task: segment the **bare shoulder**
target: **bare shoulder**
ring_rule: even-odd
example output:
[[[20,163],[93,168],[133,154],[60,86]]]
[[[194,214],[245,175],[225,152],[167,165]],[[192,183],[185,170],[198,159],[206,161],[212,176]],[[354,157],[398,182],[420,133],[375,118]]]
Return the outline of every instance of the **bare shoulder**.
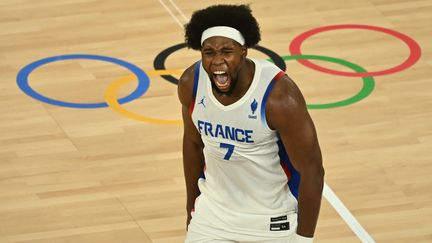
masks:
[[[194,83],[194,79],[195,69],[196,63],[195,63],[189,67],[184,71],[179,80],[178,87],[178,96],[181,103],[186,106],[190,106],[189,105],[192,99],[192,95]]]
[[[266,117],[270,128],[278,130],[278,129],[282,124],[286,124],[288,118],[292,124],[294,120],[303,120],[301,119],[309,117],[306,107],[306,104],[303,96],[300,90],[293,80],[286,75],[280,79],[275,82],[268,98],[266,108]]]

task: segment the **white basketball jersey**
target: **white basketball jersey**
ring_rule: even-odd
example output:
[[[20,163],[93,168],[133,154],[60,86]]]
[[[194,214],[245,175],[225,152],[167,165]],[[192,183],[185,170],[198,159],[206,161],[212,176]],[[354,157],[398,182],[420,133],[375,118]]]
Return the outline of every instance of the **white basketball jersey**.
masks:
[[[204,146],[205,168],[203,174],[198,183],[201,194],[196,201],[193,217],[227,231],[241,232],[247,234],[267,236],[289,235],[294,231],[297,225],[297,198],[299,179],[299,175],[292,166],[277,132],[269,128],[266,121],[265,106],[274,82],[285,75],[278,67],[268,61],[251,59],[255,65],[255,72],[253,80],[247,92],[237,102],[226,106],[220,103],[213,94],[211,81],[199,61],[195,69],[194,100],[190,108],[192,119],[201,136]]]

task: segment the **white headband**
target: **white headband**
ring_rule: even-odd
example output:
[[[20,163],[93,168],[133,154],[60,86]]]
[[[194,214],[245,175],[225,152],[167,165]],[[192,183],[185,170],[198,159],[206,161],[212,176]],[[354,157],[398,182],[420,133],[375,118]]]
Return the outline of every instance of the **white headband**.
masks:
[[[243,35],[236,29],[231,27],[223,26],[217,26],[206,29],[202,34],[201,39],[201,46],[205,40],[211,37],[216,36],[220,36],[229,38],[234,40],[239,43],[243,46],[245,42]]]

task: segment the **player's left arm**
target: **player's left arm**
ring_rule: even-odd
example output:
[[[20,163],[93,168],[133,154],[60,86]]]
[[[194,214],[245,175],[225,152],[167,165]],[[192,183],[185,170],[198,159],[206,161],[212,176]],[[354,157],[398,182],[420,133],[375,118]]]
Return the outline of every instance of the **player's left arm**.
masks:
[[[318,218],[321,202],[324,179],[324,172],[320,147],[318,141],[315,127],[311,118],[307,110],[305,101],[300,91],[293,81],[287,76],[285,76],[274,83],[273,88],[269,96],[266,107],[266,116],[268,124],[271,128],[277,130],[280,136],[291,161],[296,170],[300,173],[300,179],[298,205],[298,223],[297,234],[307,237],[312,238],[314,234]]]

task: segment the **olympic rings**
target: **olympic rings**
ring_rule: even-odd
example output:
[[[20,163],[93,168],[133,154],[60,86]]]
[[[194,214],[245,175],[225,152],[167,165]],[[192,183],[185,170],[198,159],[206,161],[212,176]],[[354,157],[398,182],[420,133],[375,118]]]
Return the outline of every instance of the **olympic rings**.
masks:
[[[396,31],[380,27],[373,26],[367,25],[353,25],[335,25],[319,27],[305,32],[301,34],[294,38],[290,45],[289,49],[292,55],[301,55],[301,46],[304,41],[311,36],[324,31],[339,29],[364,29],[376,31],[388,34],[393,36],[403,41],[408,46],[410,50],[410,54],[408,58],[401,64],[392,68],[380,71],[356,73],[339,71],[334,70],[325,68],[317,65],[309,61],[305,60],[298,60],[298,62],[310,68],[318,71],[336,75],[355,77],[376,76],[385,75],[395,73],[404,70],[411,66],[417,62],[421,55],[421,48],[413,39],[406,35]]]
[[[363,81],[363,87],[358,93],[351,97],[341,101],[331,103],[323,104],[308,104],[307,107],[309,109],[323,109],[334,108],[344,106],[355,103],[367,97],[373,90],[375,85],[374,79],[371,77],[362,77]],[[348,61],[336,58],[324,56],[310,55],[298,55],[294,56],[281,56],[285,60],[302,60],[309,59],[326,61],[335,63],[343,65],[357,72],[366,72],[366,70],[359,66]]]
[[[183,122],[177,119],[172,120],[155,118],[134,113],[123,108],[121,104],[129,102],[142,96],[148,90],[150,83],[149,76],[160,75],[161,77],[174,84],[178,84],[178,79],[170,75],[181,74],[182,70],[165,70],[165,62],[169,55],[187,46],[184,42],[170,47],[164,50],[156,56],[153,64],[156,70],[145,72],[138,67],[132,64],[119,59],[103,56],[80,54],[55,56],[42,59],[29,64],[20,70],[17,76],[17,84],[22,91],[33,98],[46,103],[59,106],[74,108],[95,108],[110,107],[119,113],[132,119],[158,124],[171,125],[177,125]],[[286,70],[285,60],[296,60],[306,66],[318,71],[336,75],[355,77],[362,77],[363,82],[363,86],[359,92],[351,97],[340,101],[323,104],[308,104],[307,109],[324,109],[345,106],[359,101],[367,97],[374,90],[375,82],[372,76],[377,76],[389,74],[401,71],[411,66],[417,62],[421,55],[421,48],[413,39],[401,33],[388,29],[380,27],[365,25],[333,25],[316,28],[305,32],[296,37],[290,44],[289,49],[292,55],[290,56],[280,56],[274,52],[266,48],[259,46],[253,48],[263,53],[269,57],[281,70]],[[105,102],[97,103],[74,103],[61,101],[46,97],[38,93],[29,86],[28,77],[32,71],[45,64],[57,61],[69,59],[88,59],[104,61],[119,65],[131,71],[133,74],[126,76],[111,83],[104,93]],[[394,36],[404,42],[410,48],[410,54],[406,60],[401,64],[392,68],[384,70],[372,72],[368,72],[360,66],[344,60],[331,57],[312,55],[305,55],[301,54],[301,45],[308,38],[315,34],[330,30],[341,29],[348,29],[346,28],[359,29],[364,29],[381,32]],[[328,69],[317,65],[309,61],[309,59],[326,61],[341,64],[353,70],[355,72],[345,72]],[[117,100],[117,95],[118,91],[124,84],[138,79],[138,85],[134,91],[127,96]]]
[[[162,70],[166,69],[165,64],[165,62],[169,55],[170,55],[176,51],[186,47],[188,46],[184,43],[180,43],[180,44],[175,45],[168,48],[159,53],[155,58],[153,63],[155,70]],[[258,46],[252,47],[252,48],[267,55],[272,61],[273,59],[274,64],[280,68],[281,70],[286,71],[286,65],[284,61],[279,55],[272,51],[266,48],[256,45]],[[170,82],[177,85],[178,83],[178,79],[170,75],[162,75],[160,76],[169,82]]]
[[[106,89],[105,94],[105,99],[110,107],[122,115],[135,120],[142,121],[155,124],[166,125],[177,125],[182,124],[182,120],[174,119],[172,120],[155,118],[143,115],[137,114],[127,110],[121,106],[117,100],[117,91],[125,84],[135,80],[135,75],[129,75],[115,81]],[[149,76],[156,75],[169,75],[175,73],[181,74],[180,70],[169,71],[167,70],[157,70],[159,71],[148,72]]]
[[[76,103],[61,101],[46,97],[38,93],[29,86],[28,79],[29,74],[37,68],[45,64],[61,60],[78,59],[89,59],[110,62],[121,66],[131,71],[138,79],[138,85],[135,91],[134,91],[129,95],[119,100],[120,105],[121,104],[132,101],[145,93],[149,86],[149,79],[145,72],[135,65],[119,59],[104,56],[81,54],[75,54],[71,55],[63,55],[50,57],[39,60],[29,64],[20,70],[17,76],[17,83],[22,91],[31,97],[38,100],[49,104],[54,105],[72,108],[100,108],[109,106],[106,102],[98,103]]]

